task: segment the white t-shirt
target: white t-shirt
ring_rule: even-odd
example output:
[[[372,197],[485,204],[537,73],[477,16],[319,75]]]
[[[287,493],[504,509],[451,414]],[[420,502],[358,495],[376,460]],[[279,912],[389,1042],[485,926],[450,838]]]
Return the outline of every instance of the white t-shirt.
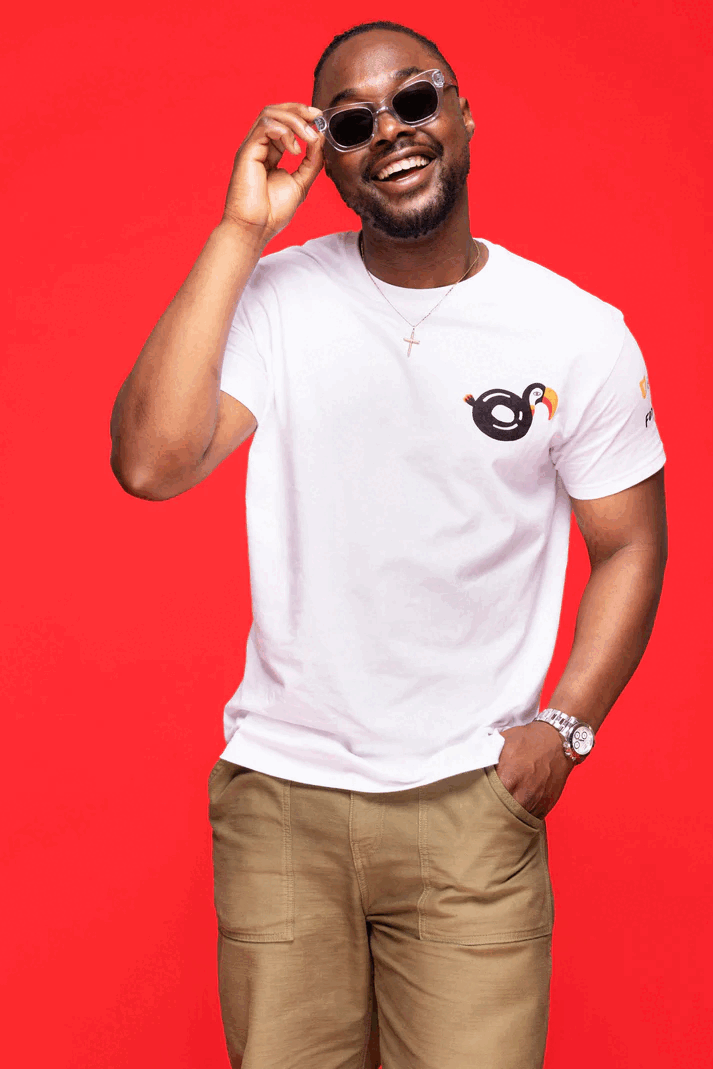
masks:
[[[374,286],[360,260],[355,232],[321,237],[262,258],[238,305],[227,343],[220,388],[246,405],[259,421],[249,453],[246,505],[253,613],[243,680],[225,709],[225,760],[302,783],[369,792],[404,790],[497,762],[504,741],[499,729],[526,723],[536,714],[558,627],[569,540],[570,498],[593,499],[626,489],[659,470],[666,460],[653,415],[645,363],[620,311],[555,273],[488,240],[489,260],[474,277],[458,285],[416,331],[418,343],[407,357],[410,329]],[[411,324],[423,318],[446,289],[406,289],[379,282],[381,289]]]

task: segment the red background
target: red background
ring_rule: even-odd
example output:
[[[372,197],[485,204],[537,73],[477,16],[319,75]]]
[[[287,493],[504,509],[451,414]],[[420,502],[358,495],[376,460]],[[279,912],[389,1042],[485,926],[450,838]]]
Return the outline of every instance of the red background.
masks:
[[[702,186],[710,152],[709,73],[703,67],[711,16],[703,2],[526,0],[443,9],[427,4],[369,4],[349,14],[327,5],[176,4],[175,0],[110,0],[100,7],[73,1],[47,9],[19,6],[2,63],[3,139],[11,147],[4,167],[7,354],[1,369],[6,608],[3,623],[3,812],[9,819],[3,893],[5,977],[3,1046],[9,1065],[61,1069],[209,1069],[226,1065],[217,996],[206,779],[222,748],[222,706],[240,681],[249,616],[243,498],[246,446],[204,484],[170,503],[146,503],[124,495],[109,470],[108,416],[118,386],[221,215],[235,150],[264,103],[309,98],[313,64],[332,35],[361,19],[392,17],[433,36],[456,68],[477,120],[471,183],[473,232],[557,271],[622,310],[648,362],[657,419],[667,450],[672,554],[659,618],[644,663],[607,721],[592,760],[574,774],[549,823],[557,911],[548,1069],[710,1066],[710,773],[709,652],[711,372],[703,318],[710,293]],[[276,247],[356,224],[323,175]],[[574,539],[561,639],[551,675],[562,666],[586,569],[578,534]]]

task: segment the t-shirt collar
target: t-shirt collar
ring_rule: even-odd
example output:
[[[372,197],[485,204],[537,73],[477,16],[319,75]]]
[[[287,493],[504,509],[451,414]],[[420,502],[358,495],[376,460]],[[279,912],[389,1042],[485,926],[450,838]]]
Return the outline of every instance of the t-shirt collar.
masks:
[[[379,294],[362,261],[359,249],[359,231],[348,231],[343,234],[343,248],[346,270],[353,284],[378,301]],[[484,294],[490,287],[495,270],[495,262],[498,256],[499,246],[478,236],[477,240],[488,248],[488,259],[485,265],[472,277],[458,284],[448,299],[450,303],[458,295],[459,299],[466,298],[471,299]],[[420,306],[430,303],[434,304],[447,293],[448,287],[417,288],[395,286],[377,278],[375,285],[399,307]]]

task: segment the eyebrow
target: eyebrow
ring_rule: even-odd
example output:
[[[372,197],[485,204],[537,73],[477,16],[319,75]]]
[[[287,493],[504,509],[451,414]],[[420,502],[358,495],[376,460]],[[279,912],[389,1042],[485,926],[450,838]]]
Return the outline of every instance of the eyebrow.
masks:
[[[345,100],[363,100],[363,97],[358,90],[352,88],[348,88],[341,91],[334,96],[328,104],[328,108],[332,108],[338,103]],[[420,72],[421,68],[412,66],[395,71],[393,77],[398,81],[402,80]]]

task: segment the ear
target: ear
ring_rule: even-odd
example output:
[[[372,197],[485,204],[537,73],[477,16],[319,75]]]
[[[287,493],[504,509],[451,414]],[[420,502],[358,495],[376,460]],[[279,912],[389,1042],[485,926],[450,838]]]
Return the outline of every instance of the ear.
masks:
[[[469,103],[467,98],[463,97],[459,97],[459,102],[462,118],[468,134],[468,139],[470,140],[474,134],[475,126],[474,120],[473,120]]]

